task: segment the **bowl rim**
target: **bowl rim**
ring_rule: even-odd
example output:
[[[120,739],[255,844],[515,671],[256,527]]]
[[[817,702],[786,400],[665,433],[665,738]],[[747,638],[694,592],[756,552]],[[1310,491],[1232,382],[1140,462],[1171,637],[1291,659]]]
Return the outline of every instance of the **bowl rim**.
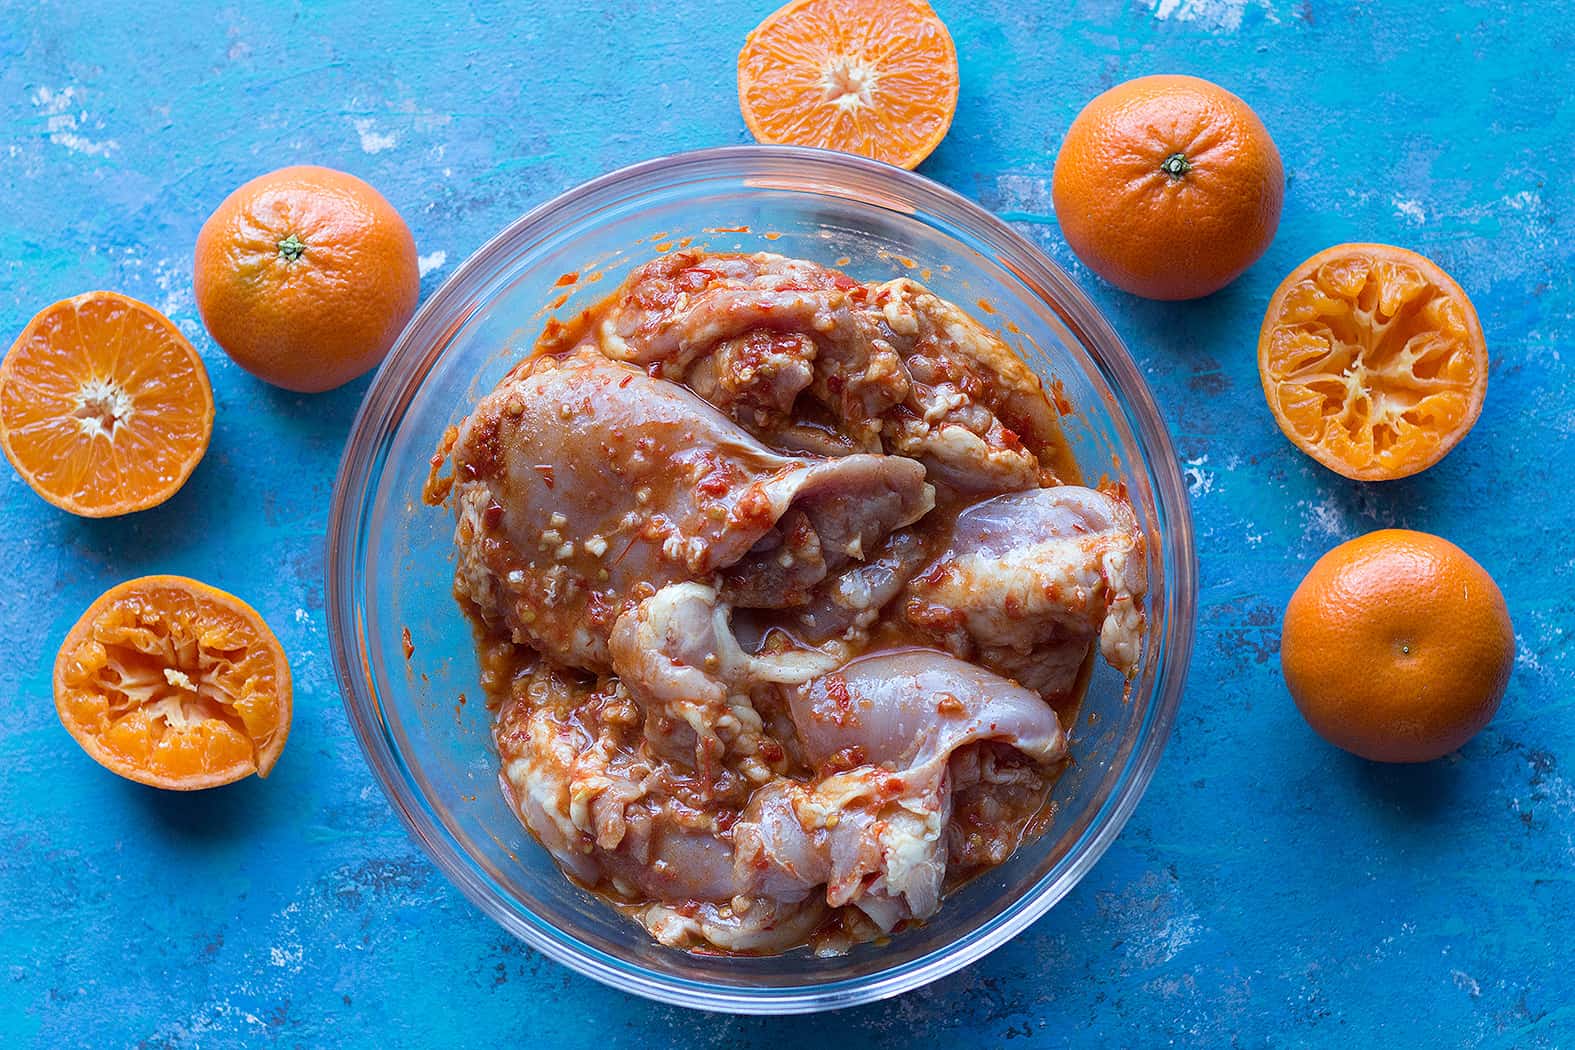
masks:
[[[987,209],[922,175],[862,157],[805,147],[750,145],[691,150],[635,163],[586,181],[536,206],[484,243],[422,304],[385,359],[354,417],[337,474],[326,536],[325,588],[330,647],[344,707],[368,766],[406,828],[450,882],[495,923],[554,961],[609,986],[671,1005],[744,1014],[789,1014],[841,1008],[898,995],[952,973],[982,958],[1043,916],[1083,878],[1118,836],[1150,782],[1170,733],[1184,687],[1195,628],[1197,573],[1191,514],[1178,458],[1151,392],[1125,345],[1084,292],[1040,249]],[[501,255],[527,254],[561,226],[561,213],[653,176],[736,175],[764,162],[797,165],[830,183],[802,182],[802,189],[837,192],[892,211],[894,201],[922,200],[927,220],[937,210],[991,244],[999,262],[1060,316],[1123,404],[1113,406],[1135,433],[1153,489],[1161,562],[1165,568],[1165,631],[1158,643],[1158,669],[1133,749],[1079,836],[1083,841],[1062,872],[1048,872],[999,913],[945,945],[887,970],[816,986],[735,987],[711,985],[622,960],[557,929],[483,874],[426,803],[409,766],[389,738],[366,656],[363,521],[374,493],[372,479],[400,416],[447,343],[479,306],[473,285]],[[837,180],[851,177],[891,188],[892,196],[847,190]]]

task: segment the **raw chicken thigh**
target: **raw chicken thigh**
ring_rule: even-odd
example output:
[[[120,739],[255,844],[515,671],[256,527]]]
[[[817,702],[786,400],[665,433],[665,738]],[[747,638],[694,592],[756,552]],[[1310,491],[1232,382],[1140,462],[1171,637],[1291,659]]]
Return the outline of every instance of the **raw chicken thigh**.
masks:
[[[722,570],[759,605],[785,605],[898,527],[915,521],[934,506],[922,465],[899,456],[855,455],[829,459],[782,455],[767,448],[690,391],[589,351],[562,358],[534,356],[509,375],[468,417],[452,450],[460,515],[461,589],[491,619],[503,620],[529,645],[568,665],[592,671],[607,664],[606,640],[614,622],[633,602],[672,581],[707,579]]]
[[[1142,623],[1140,600],[1147,587],[1140,535],[1129,506],[1107,495],[1077,486],[1059,486],[1001,495],[966,508],[956,517],[944,552],[910,582],[905,592],[905,614],[910,623],[960,657],[972,658],[1051,697],[1069,695],[1094,638],[1111,665],[1129,674],[1137,664]]]
[[[1065,756],[1065,738],[1054,711],[1035,693],[983,669],[935,651],[912,649],[861,657],[795,691],[790,704],[809,762],[819,769],[838,756],[859,765],[806,782],[782,779],[755,793],[733,833],[745,885],[780,901],[824,887],[827,904],[854,904],[886,932],[902,919],[927,917],[938,908],[947,865],[946,830],[952,804],[949,764],[959,750],[988,739],[1006,744],[1046,767]]]
[[[636,269],[622,289],[569,328],[551,324],[539,347],[477,405],[442,451],[453,461],[457,595],[476,622],[505,788],[525,825],[565,871],[673,947],[765,954],[804,945],[831,952],[934,914],[953,880],[1005,859],[1028,832],[1070,747],[1062,724],[1093,648],[1128,675],[1141,658],[1146,564],[1144,537],[1120,492],[1078,488],[1053,407],[1031,369],[974,319],[909,279],[868,285],[804,260],[681,251]]]
[[[768,255],[710,256],[688,250],[671,254],[635,271],[622,296],[595,325],[594,340],[605,355],[653,369],[653,374],[684,382],[771,444],[833,454],[882,450],[918,459],[929,468],[932,481],[967,492],[1005,491],[1039,486],[1056,456],[1064,454],[1056,416],[1037,377],[1014,353],[967,314],[906,277],[870,286],[809,262]]]

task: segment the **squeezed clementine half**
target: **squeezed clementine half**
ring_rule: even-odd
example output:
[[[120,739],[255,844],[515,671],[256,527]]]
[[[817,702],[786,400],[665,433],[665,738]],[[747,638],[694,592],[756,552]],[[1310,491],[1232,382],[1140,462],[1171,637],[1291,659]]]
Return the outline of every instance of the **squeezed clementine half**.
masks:
[[[1413,251],[1380,244],[1341,244],[1314,255],[1292,271],[1271,298],[1258,341],[1260,377],[1268,404],[1281,430],[1296,446],[1325,466],[1349,478],[1368,481],[1404,478],[1432,466],[1453,449],[1477,421],[1485,396],[1490,360],[1475,308],[1459,285],[1434,263]]]
[[[185,482],[207,450],[213,426],[214,403],[207,373],[195,349],[170,320],[151,306],[115,292],[94,291],[54,303],[33,317],[0,364],[0,448],[25,482],[47,502],[82,517],[109,517],[147,509],[168,500]]]
[[[246,183],[225,199],[202,226],[196,244],[193,278],[197,306],[211,336],[237,364],[267,382],[298,392],[321,392],[343,384],[377,366],[412,315],[419,297],[419,268],[415,241],[400,214],[371,185],[345,173],[322,167],[300,166],[277,170]]]
[[[1384,762],[1419,762],[1435,759],[1461,747],[1493,718],[1506,688],[1514,661],[1515,639],[1504,597],[1488,573],[1461,549],[1437,536],[1406,530],[1380,530],[1343,544],[1326,553],[1312,568],[1287,603],[1281,642],[1281,668],[1294,701],[1311,727],[1332,744],[1363,757]]]
[[[1065,137],[1053,171],[1052,194],[1056,215],[1069,246],[1095,273],[1124,290],[1150,299],[1181,300],[1205,296],[1227,285],[1262,255],[1276,232],[1283,200],[1284,176],[1280,155],[1264,124],[1244,101],[1216,84],[1193,76],[1147,76],[1118,85],[1095,98],[1076,116]]]
[[[793,0],[769,16],[748,35],[738,61],[738,86],[741,112],[752,135],[760,142],[820,147],[870,157],[910,169],[922,162],[945,136],[956,110],[959,79],[956,51],[947,28],[924,0]]]
[[[90,757],[122,777],[163,789],[194,790],[227,784],[254,773],[265,778],[276,763],[289,734],[292,708],[291,674],[285,652],[258,613],[237,597],[184,576],[146,576],[116,585],[97,599],[69,631],[56,658],[53,681],[56,708],[63,725]]]

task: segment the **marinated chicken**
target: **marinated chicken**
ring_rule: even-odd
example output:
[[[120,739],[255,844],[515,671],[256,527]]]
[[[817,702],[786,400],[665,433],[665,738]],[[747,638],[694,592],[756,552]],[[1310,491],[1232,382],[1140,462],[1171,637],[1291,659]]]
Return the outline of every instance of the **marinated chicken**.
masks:
[[[619,291],[566,326],[552,321],[534,353],[514,368],[447,439],[435,462],[451,459],[455,513],[456,595],[475,623],[506,793],[524,823],[569,876],[607,898],[664,945],[699,950],[768,954],[803,945],[830,953],[935,914],[949,886],[1009,856],[1043,813],[1068,747],[1066,729],[1093,653],[1130,675],[1142,654],[1145,539],[1120,491],[1082,488],[1038,376],[979,322],[910,279],[864,284],[807,260],[677,251],[637,268]]]

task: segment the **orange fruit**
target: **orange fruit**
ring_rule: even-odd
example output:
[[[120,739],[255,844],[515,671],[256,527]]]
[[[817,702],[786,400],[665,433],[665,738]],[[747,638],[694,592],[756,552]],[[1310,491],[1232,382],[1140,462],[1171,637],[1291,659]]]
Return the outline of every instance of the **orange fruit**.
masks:
[[[165,502],[183,485],[205,453],[212,433],[214,403],[206,370],[193,346],[163,314],[146,304],[114,292],[95,291],[57,302],[34,316],[0,364],[0,448],[25,482],[47,502],[82,517],[111,517],[149,508]]]
[[[1129,292],[1152,299],[1179,300],[1203,297],[1227,285],[1261,256],[1275,236],[1283,201],[1284,175],[1280,155],[1264,124],[1244,101],[1216,84],[1195,77],[1166,75],[1134,79],[1100,94],[1079,113],[1069,128],[1054,167],[1052,185],[1054,208],[1065,238],[1081,260],[1104,279]]]
[[[194,790],[227,784],[254,773],[265,778],[275,765],[289,734],[292,708],[291,674],[285,652],[258,613],[239,598],[191,579],[169,575],[144,577],[119,584],[100,596],[69,631],[56,658],[53,681],[56,708],[63,725],[89,756],[109,770],[134,781],[165,789]]]
[[[793,0],[770,15],[748,35],[738,61],[738,88],[742,115],[752,135],[760,142],[819,147],[865,156],[910,169],[924,160],[946,135],[956,109],[959,78],[955,46],[944,24],[924,0]]]
[[[1291,272],[1272,297],[1261,328],[1258,345],[1260,375],[1268,404],[1281,430],[1297,447],[1337,473],[1356,480],[1391,480],[1415,474],[1438,462],[1467,434],[1481,413],[1490,365],[1483,333],[1473,305],[1456,282],[1434,263],[1412,251],[1380,244],[1342,244],[1314,255]]]
[[[1363,757],[1385,762],[1418,762],[1436,759],[1460,747],[1492,719],[1506,688],[1514,661],[1515,639],[1504,597],[1487,572],[1458,547],[1434,535],[1406,530],[1380,530],[1345,543],[1325,554],[1308,573],[1287,605],[1281,641],[1281,668],[1294,701],[1311,727],[1332,744]]]
[[[414,312],[420,291],[416,244],[402,217],[373,187],[349,174],[321,167],[298,166],[278,170],[247,182],[222,202],[201,228],[196,245],[193,280],[197,306],[211,336],[240,366],[267,382],[298,392],[321,392],[341,385],[377,366]]]

